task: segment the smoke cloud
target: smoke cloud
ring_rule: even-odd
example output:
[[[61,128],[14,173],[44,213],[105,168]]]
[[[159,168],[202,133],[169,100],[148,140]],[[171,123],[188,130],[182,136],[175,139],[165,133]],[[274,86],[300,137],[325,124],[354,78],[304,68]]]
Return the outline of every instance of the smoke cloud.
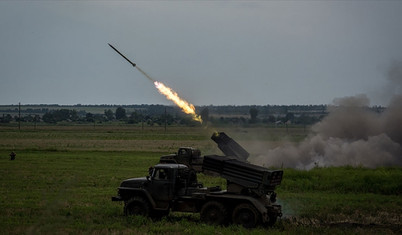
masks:
[[[250,159],[253,163],[266,166],[285,167],[304,169],[310,169],[316,166],[342,166],[346,165],[355,166],[362,166],[372,168],[383,166],[402,166],[402,94],[394,94],[390,104],[384,112],[380,113],[375,112],[368,108],[370,102],[366,95],[359,95],[351,97],[340,98],[334,99],[333,105],[328,108],[329,114],[323,120],[312,127],[312,134],[298,144],[285,143],[281,146],[270,150],[266,154]],[[388,75],[388,81],[392,83],[394,87],[393,91],[397,93],[401,91],[402,83],[402,63],[391,66]]]
[[[388,87],[386,90],[387,93],[393,95],[402,94],[402,61],[394,61],[387,73]]]

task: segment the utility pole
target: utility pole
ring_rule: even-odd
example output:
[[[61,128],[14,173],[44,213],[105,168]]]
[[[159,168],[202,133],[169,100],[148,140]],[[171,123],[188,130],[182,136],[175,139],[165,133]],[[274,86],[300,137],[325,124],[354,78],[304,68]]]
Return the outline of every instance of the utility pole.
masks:
[[[18,122],[19,132],[21,128],[21,104],[19,101],[19,115]]]
[[[166,134],[167,126],[167,111],[165,106],[165,114],[164,112],[165,120],[165,125],[164,126],[165,132]]]

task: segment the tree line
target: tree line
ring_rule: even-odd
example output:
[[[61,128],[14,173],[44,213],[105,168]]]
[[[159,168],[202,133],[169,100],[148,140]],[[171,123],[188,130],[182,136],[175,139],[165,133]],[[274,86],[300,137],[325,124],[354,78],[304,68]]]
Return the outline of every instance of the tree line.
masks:
[[[81,110],[63,108],[59,109],[47,109],[42,115],[38,114],[31,114],[19,115],[3,114],[0,118],[0,123],[21,122],[41,122],[53,124],[62,122],[79,123],[94,123],[121,122],[129,124],[139,124],[152,126],[155,125],[189,125],[187,126],[199,125],[197,122],[192,120],[190,116],[183,113],[176,107],[159,105],[142,105],[128,112],[129,108],[123,106],[119,106],[115,109],[111,108],[104,109],[103,113],[96,112],[88,112]],[[289,110],[296,110],[287,108],[286,110],[279,107],[272,108],[273,112],[267,112],[267,110],[257,106],[248,106],[248,110],[243,106],[239,106],[240,110],[235,113],[235,106],[225,106],[221,109],[211,106],[204,106],[198,110],[202,110],[198,114],[202,117],[204,124],[210,123],[220,125],[226,125],[233,124],[237,125],[260,124],[273,124],[277,125],[288,124],[297,124],[310,125],[316,123],[325,116],[325,112],[322,112],[318,115],[310,110],[303,112],[292,112]],[[226,110],[226,112],[221,111]]]

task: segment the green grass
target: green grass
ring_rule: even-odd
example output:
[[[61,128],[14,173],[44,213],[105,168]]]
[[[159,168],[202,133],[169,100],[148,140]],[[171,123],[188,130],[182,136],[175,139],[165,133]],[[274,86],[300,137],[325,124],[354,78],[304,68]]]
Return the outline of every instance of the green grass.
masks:
[[[344,167],[313,168],[309,171],[289,169],[286,170],[284,178],[282,182],[281,190],[299,193],[311,191],[316,191],[342,194],[353,193],[370,193],[388,195],[402,195],[402,179],[402,172],[400,168],[382,167],[375,169],[370,169],[359,167],[355,168],[348,166]]]
[[[201,147],[204,152],[216,150],[216,145],[209,139],[211,131],[200,128],[168,128],[166,133],[163,128],[144,129],[128,126],[110,126],[102,127],[84,126],[79,128],[74,126],[44,126],[34,130],[25,130],[19,131],[14,128],[0,126],[0,233],[5,234],[75,234],[84,233],[107,234],[272,234],[284,233],[289,234],[384,234],[401,233],[402,189],[402,168],[383,168],[373,169],[345,167],[315,168],[309,171],[285,169],[284,179],[277,191],[279,203],[283,206],[284,217],[271,228],[259,228],[248,230],[238,226],[217,227],[201,224],[198,214],[174,213],[159,221],[154,221],[141,217],[124,217],[122,203],[110,201],[121,181],[128,178],[146,176],[149,166],[158,162],[160,155],[175,151],[178,146],[187,145]],[[283,139],[297,139],[304,134],[304,129],[271,129],[237,128],[236,130],[224,129],[227,133],[240,142],[259,140],[273,142]],[[209,186],[219,185],[224,187],[225,180],[201,175],[198,180]],[[8,154],[13,150],[17,153],[16,160],[10,162]]]

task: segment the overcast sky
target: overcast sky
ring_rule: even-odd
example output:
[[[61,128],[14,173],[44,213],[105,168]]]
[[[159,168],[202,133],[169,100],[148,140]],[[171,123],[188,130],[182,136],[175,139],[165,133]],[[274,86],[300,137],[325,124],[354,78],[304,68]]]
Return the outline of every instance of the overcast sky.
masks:
[[[379,104],[386,105],[390,97],[383,90],[389,85],[386,78],[389,67],[402,59],[402,1],[244,1],[160,1],[0,1],[0,104],[114,104],[173,104],[157,92],[153,84],[109,47],[108,43],[112,44],[152,77],[171,87],[191,103],[196,105],[293,104],[329,104],[335,98],[365,94],[371,99],[371,105]]]

